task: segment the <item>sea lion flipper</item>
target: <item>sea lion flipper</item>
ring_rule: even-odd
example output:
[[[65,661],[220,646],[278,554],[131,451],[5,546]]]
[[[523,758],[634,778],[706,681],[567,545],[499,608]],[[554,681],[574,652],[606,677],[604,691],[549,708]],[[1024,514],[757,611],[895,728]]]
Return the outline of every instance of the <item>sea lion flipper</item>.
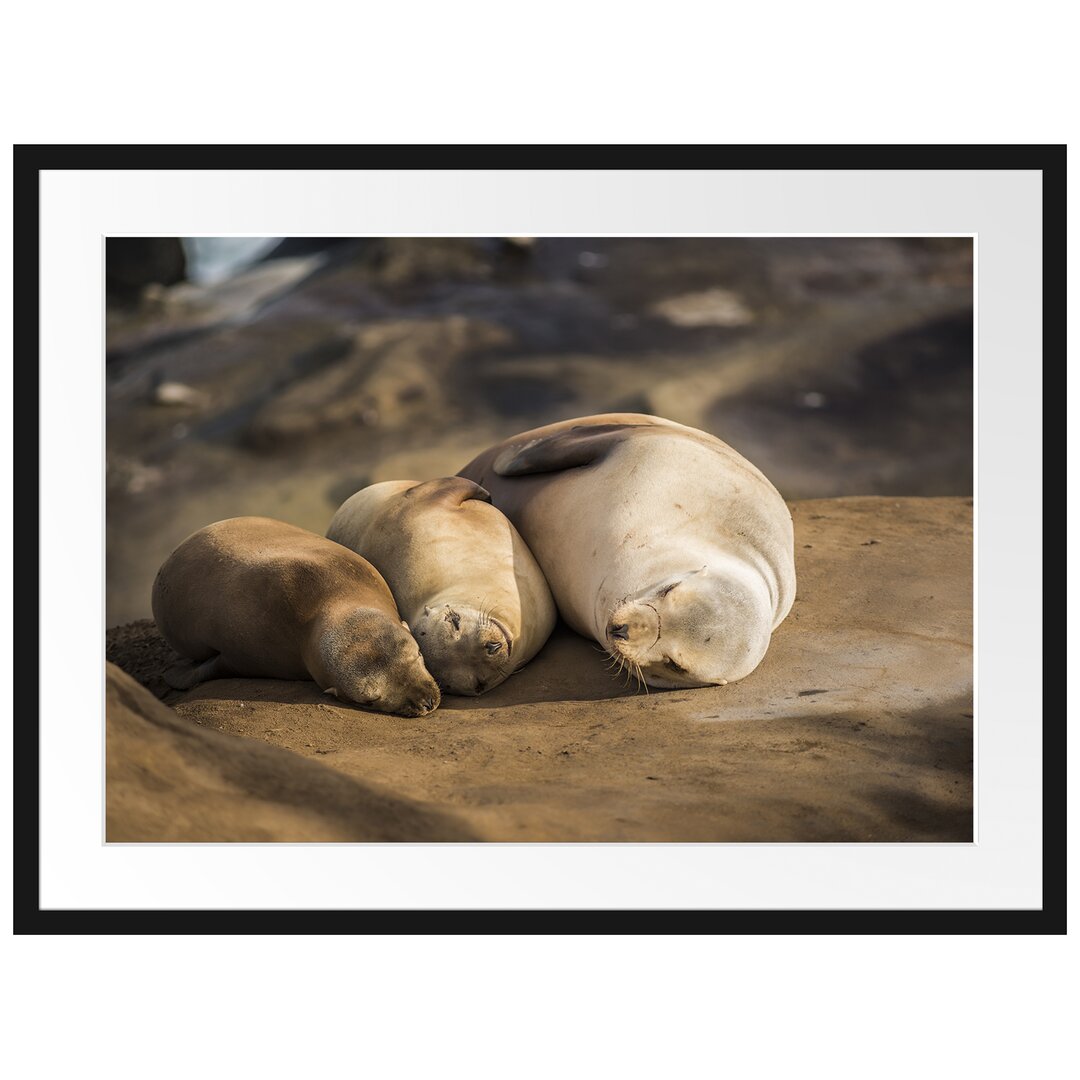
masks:
[[[439,499],[456,506],[470,500],[474,500],[492,503],[492,497],[488,491],[473,481],[460,476],[453,476],[427,481],[407,490],[405,496],[411,499]]]
[[[633,424],[609,424],[590,426],[579,426],[522,444],[513,444],[500,453],[493,464],[496,475],[509,477],[532,474],[553,472],[590,465],[600,460],[621,441],[626,431],[644,426]]]
[[[198,664],[192,661],[179,664],[165,671],[162,677],[167,684],[174,689],[181,690],[188,690],[208,680],[223,677],[227,674],[222,663],[220,653]]]

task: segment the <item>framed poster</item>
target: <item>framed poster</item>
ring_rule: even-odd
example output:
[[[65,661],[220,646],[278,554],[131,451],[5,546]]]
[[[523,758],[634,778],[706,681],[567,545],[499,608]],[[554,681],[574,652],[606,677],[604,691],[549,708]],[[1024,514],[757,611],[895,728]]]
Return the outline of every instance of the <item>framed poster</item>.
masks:
[[[40,361],[18,366],[22,457],[41,451],[18,475],[20,515],[41,525],[19,536],[20,623],[41,625],[18,644],[42,680],[16,688],[39,725],[16,728],[18,928],[27,931],[298,931],[471,928],[609,930],[663,926],[648,916],[677,911],[679,928],[768,931],[1053,932],[1063,928],[1063,733],[1042,727],[1042,356],[1064,340],[1063,147],[24,147],[16,149],[19,355]]]

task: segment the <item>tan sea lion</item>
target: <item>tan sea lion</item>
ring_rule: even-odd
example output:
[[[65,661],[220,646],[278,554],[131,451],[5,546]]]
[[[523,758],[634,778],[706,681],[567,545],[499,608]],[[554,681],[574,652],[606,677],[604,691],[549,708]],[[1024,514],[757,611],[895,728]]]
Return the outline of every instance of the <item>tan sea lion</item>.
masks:
[[[459,473],[485,487],[521,533],[544,572],[562,616],[576,631],[601,643],[618,662],[651,686],[670,688],[721,684],[748,676],[764,657],[772,632],[790,611],[795,592],[792,521],[782,497],[760,471],[723,441],[703,432],[657,417],[639,414],[604,414],[559,422],[514,436],[481,454]]]
[[[425,666],[416,642],[400,618],[390,590],[375,568],[354,552],[306,530],[264,517],[241,517],[211,524],[186,538],[160,568],[153,587],[152,608],[158,628],[172,648],[196,663],[191,669],[168,672],[165,679],[182,690],[208,679],[232,676],[314,680],[323,690],[378,711],[417,717],[435,709],[441,700],[438,688]]]
[[[467,479],[454,477],[423,482],[389,481],[369,486],[350,497],[334,515],[327,537],[365,556],[385,578],[422,651],[428,668],[446,693],[473,695],[488,691],[534,657],[550,635],[556,618],[555,606],[543,574],[523,540],[504,515],[491,505],[488,493]]]

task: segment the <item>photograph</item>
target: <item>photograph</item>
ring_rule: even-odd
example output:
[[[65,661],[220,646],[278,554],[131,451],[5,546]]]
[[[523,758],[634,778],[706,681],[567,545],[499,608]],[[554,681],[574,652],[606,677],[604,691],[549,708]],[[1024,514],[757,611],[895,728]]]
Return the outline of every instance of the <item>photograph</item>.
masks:
[[[1068,562],[1069,357],[1068,137],[1072,40],[1057,12],[837,5],[511,8],[463,5],[314,5],[282,15],[244,5],[15,9],[7,69],[12,147],[10,430],[12,610],[8,1053],[16,1077],[67,1077],[100,1060],[112,1080],[341,1075],[531,1080],[727,1073],[756,1080],[1053,1075],[1070,1053],[1068,726],[1053,687],[1071,671],[1056,589]]]
[[[596,235],[109,235],[104,238],[105,844],[441,844],[971,844],[976,840],[973,664],[976,246],[974,234]]]

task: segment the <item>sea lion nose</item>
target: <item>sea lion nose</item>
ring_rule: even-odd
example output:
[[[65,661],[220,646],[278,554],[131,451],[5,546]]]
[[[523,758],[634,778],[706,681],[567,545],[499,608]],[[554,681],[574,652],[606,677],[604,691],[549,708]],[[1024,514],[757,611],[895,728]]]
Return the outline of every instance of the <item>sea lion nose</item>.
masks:
[[[621,640],[628,640],[629,636],[628,624],[624,623],[618,624],[610,624],[608,630],[609,636]]]

